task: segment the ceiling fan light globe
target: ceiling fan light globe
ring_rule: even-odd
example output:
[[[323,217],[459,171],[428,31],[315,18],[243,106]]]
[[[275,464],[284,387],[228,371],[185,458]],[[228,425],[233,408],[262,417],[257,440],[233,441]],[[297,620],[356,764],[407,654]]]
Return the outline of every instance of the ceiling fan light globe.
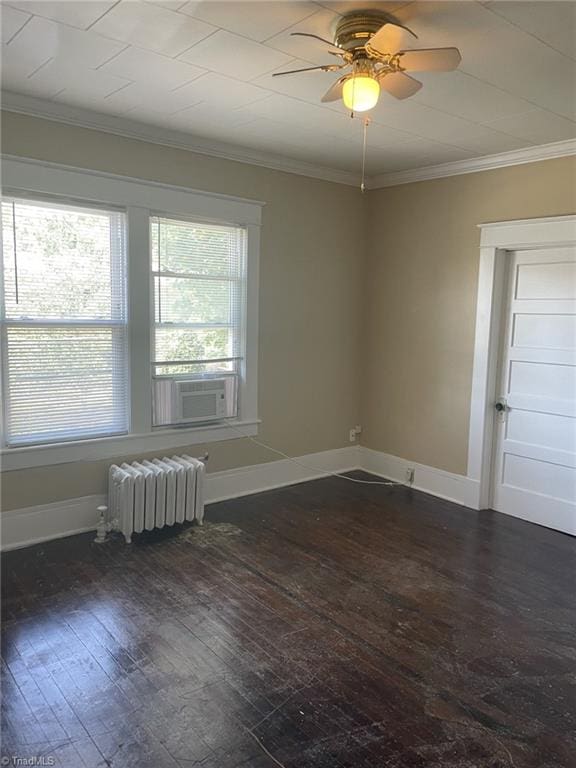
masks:
[[[380,93],[380,86],[377,80],[369,75],[363,74],[351,76],[343,85],[342,97],[344,104],[348,109],[354,112],[362,112],[367,111],[375,107],[378,101]]]

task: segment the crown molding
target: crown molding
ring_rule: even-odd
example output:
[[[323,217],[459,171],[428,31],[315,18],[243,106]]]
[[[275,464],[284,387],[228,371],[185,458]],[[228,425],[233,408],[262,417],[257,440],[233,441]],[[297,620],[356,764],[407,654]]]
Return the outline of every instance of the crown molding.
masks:
[[[137,122],[123,117],[118,117],[15,93],[2,91],[1,107],[3,111],[27,115],[75,126],[99,131],[204,155],[341,184],[359,186],[359,178],[358,174],[322,166],[262,151],[208,139],[183,132]]]
[[[301,161],[274,154],[216,141],[178,131],[159,127],[37,98],[3,91],[1,107],[4,111],[22,114],[147,142],[209,156],[336,183],[353,186],[359,186],[359,178],[357,174]],[[502,168],[545,160],[576,155],[576,139],[563,141],[520,149],[507,152],[407,170],[380,174],[367,178],[366,187],[371,190],[417,182]]]
[[[422,181],[485,171],[517,165],[526,164],[551,159],[576,155],[576,139],[535,146],[507,152],[425,167],[402,171],[387,173],[371,177],[367,184],[368,189],[372,190]]]

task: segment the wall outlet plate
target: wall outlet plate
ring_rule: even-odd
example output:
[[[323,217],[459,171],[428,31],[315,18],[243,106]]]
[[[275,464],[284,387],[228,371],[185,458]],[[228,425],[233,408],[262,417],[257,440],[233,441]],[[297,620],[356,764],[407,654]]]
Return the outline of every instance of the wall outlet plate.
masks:
[[[405,470],[405,476],[406,482],[410,484],[410,485],[413,484],[415,475],[415,469],[410,467]]]

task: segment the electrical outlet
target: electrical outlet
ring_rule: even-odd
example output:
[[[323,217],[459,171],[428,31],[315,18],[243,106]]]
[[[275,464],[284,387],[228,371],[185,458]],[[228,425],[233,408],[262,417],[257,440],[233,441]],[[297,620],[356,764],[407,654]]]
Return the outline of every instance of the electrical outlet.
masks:
[[[414,480],[415,472],[414,468],[407,468],[405,472],[405,478],[407,483],[411,485],[413,484]]]
[[[356,425],[355,430],[357,436],[362,433],[362,426],[360,425]]]
[[[356,442],[357,433],[355,428],[351,428],[349,432],[349,442],[353,443]]]

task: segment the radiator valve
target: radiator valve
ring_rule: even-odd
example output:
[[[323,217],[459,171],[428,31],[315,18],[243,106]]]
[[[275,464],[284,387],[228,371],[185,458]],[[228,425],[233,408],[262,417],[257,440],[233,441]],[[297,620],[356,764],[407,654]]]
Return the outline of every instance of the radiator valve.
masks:
[[[108,509],[107,506],[100,506],[96,509],[100,514],[99,521],[96,528],[97,535],[93,542],[100,544],[105,543],[108,530],[108,526],[105,519],[106,513]]]

